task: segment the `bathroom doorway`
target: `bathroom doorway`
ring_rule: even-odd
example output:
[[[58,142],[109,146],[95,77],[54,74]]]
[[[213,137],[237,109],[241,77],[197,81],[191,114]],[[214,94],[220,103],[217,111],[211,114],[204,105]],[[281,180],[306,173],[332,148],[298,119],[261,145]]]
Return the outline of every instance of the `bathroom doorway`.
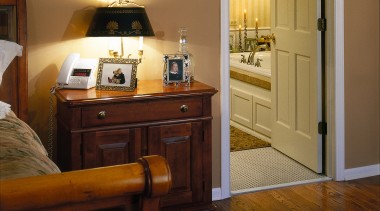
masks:
[[[241,38],[243,33],[241,33],[242,29],[243,28],[244,30],[244,38],[246,38],[246,34],[253,34],[251,33],[253,32],[249,33],[249,26],[247,31],[246,28],[246,23],[250,21],[245,21],[247,16],[250,17],[248,12],[244,9],[243,11],[241,8],[244,7],[250,7],[249,3],[243,3],[243,5],[239,4],[234,6],[229,7],[235,11],[230,12],[232,18],[239,16],[235,14],[237,10],[238,11],[242,11],[241,13],[243,17],[244,22],[240,23],[240,24],[236,21],[232,19],[230,23],[237,25],[239,25],[238,30],[234,30],[238,32],[238,36],[232,36],[232,40],[230,35],[230,41],[235,39],[235,44],[236,44],[236,37],[239,37],[239,41],[237,45],[230,45],[230,48],[236,46],[234,47],[238,46],[240,49],[241,43]],[[247,155],[250,154],[256,154],[263,153],[261,152],[265,151],[267,152],[261,155],[260,155],[258,159],[268,155],[269,153],[269,158],[263,160],[267,160],[267,161],[271,159],[271,156],[275,157],[278,152],[280,156],[284,156],[282,153],[277,151],[278,150],[268,149],[269,150],[263,149],[254,149],[249,151],[251,152],[249,153],[247,150],[244,154],[246,155],[239,155],[243,158],[235,162],[235,157],[232,157],[234,153],[231,153],[231,159],[230,157],[231,163],[231,165],[236,165],[235,163],[240,164],[238,165],[245,163],[241,161],[246,161],[246,163],[252,163],[252,160],[248,160],[251,158]],[[256,8],[251,11],[256,11],[257,14],[265,14],[265,11],[267,11],[269,0],[265,0],[263,1],[253,1],[251,2],[256,2],[255,4]],[[261,174],[262,180],[268,180],[270,177],[270,175],[273,175],[273,172],[277,172],[272,170],[265,173],[265,172]],[[257,38],[257,34],[261,34],[264,30],[268,30],[263,27],[261,29],[260,26],[258,31],[257,33],[257,27],[258,23],[257,22],[258,18],[256,18],[256,31],[254,30],[253,30]],[[321,172],[322,154],[320,150],[319,152],[319,162],[321,162],[317,165],[320,165],[317,170],[314,171]],[[312,175],[313,179],[325,179],[325,177],[317,174],[313,174],[315,175]],[[257,175],[253,175],[243,176],[244,177],[252,177],[257,178],[261,176],[256,174]],[[241,168],[245,170],[249,169],[248,166],[240,165],[242,166],[238,168]],[[250,172],[257,172],[261,171],[258,169],[254,169],[256,170],[250,170]],[[258,136],[263,135],[263,138],[266,138],[266,134],[262,135],[259,131]],[[231,167],[231,175],[232,177],[233,175],[233,171],[234,171],[232,166]],[[284,163],[286,163],[290,165],[289,163],[293,161],[289,160]],[[266,170],[270,170],[271,167],[266,166]],[[266,20],[265,16],[260,18],[261,19]],[[258,10],[258,6],[259,7],[262,6],[264,7]],[[232,181],[231,186],[232,186],[234,178],[233,180],[231,176],[231,180]],[[281,7],[278,8],[283,8],[282,6],[287,6],[285,5],[280,5]],[[241,126],[238,120],[237,125]],[[230,96],[233,96],[234,92],[232,89],[232,95]],[[321,140],[319,140],[319,145],[321,145]],[[318,66],[318,64],[313,64],[314,66]],[[232,1],[234,1],[235,0],[230,0],[230,5]],[[249,131],[251,130],[246,130],[249,132],[252,134],[253,133]],[[236,9],[236,7],[241,7],[239,8],[241,9]],[[257,112],[258,111],[254,110],[253,113]],[[272,167],[277,169],[280,167]],[[276,161],[280,158],[275,158]],[[234,187],[231,187],[231,189],[234,190]],[[255,135],[255,131],[254,130],[253,135]],[[300,5],[303,6],[309,6],[307,5]],[[232,107],[231,110],[233,109],[233,106],[229,105]],[[306,171],[308,171],[307,167],[306,169],[305,167]],[[302,60],[306,62],[308,61],[304,60]],[[285,154],[285,159],[287,157]],[[236,125],[236,122],[233,123]],[[241,128],[244,130],[244,127]],[[279,147],[281,148],[282,147],[283,149],[283,146]],[[243,1],[239,1],[240,3]],[[244,27],[240,27],[243,25]],[[260,161],[256,161],[254,162],[258,162]],[[264,162],[266,161],[262,161],[260,162]],[[272,172],[272,173],[268,173],[268,172]],[[259,187],[259,189],[261,188],[263,187]],[[240,89],[241,87],[237,88]],[[265,184],[265,181],[264,183],[261,184]],[[248,33],[245,32],[248,31]],[[236,153],[236,154],[240,154],[238,153]],[[263,169],[265,169],[264,166]],[[292,173],[288,174],[291,175],[291,174]],[[271,1],[274,2],[276,1]],[[253,28],[252,26],[251,29]],[[234,114],[233,112],[232,115]],[[269,139],[270,141],[270,136]],[[262,167],[257,167],[260,168]],[[270,186],[272,185],[267,185]]]

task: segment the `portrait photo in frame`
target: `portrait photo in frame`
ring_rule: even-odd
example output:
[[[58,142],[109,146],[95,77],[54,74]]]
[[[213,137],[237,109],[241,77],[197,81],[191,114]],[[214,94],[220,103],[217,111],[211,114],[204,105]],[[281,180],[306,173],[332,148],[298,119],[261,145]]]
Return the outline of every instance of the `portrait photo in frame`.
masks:
[[[136,87],[136,79],[137,66],[139,63],[139,59],[112,58],[99,58],[99,64],[97,78],[96,89],[103,90],[131,91],[134,91]]]
[[[186,82],[186,81],[188,74],[188,55],[186,54],[164,54],[164,67],[163,80],[164,84]]]

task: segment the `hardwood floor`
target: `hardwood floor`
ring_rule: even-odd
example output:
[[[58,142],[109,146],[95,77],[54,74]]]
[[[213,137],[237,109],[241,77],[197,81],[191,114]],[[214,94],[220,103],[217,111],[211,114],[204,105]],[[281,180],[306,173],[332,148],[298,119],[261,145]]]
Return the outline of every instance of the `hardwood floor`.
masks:
[[[235,195],[228,199],[217,201],[213,201],[219,211],[239,211],[262,210],[346,210],[380,210],[380,176],[375,176],[356,180],[340,182],[330,181],[287,187],[250,193]]]

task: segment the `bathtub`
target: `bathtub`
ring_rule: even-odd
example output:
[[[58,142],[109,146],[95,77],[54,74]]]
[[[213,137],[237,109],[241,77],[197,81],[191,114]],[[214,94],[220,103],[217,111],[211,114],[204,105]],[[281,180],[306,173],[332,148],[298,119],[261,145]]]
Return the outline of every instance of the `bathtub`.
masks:
[[[261,67],[255,67],[254,65],[250,65],[243,63],[240,62],[242,57],[241,55],[245,55],[245,58],[248,59],[250,52],[232,53],[230,53],[230,66],[233,67],[243,70],[251,72],[265,76],[270,77],[271,75],[271,52],[269,51],[263,51],[261,52],[257,52],[255,55],[254,62],[256,62],[256,59],[259,58],[263,60],[264,61],[260,61]]]

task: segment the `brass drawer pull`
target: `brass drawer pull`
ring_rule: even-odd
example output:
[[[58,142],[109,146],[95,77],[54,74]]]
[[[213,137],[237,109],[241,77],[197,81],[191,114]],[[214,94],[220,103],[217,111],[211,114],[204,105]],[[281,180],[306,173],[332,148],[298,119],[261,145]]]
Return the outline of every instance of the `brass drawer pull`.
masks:
[[[98,119],[105,119],[106,117],[106,112],[104,111],[100,111],[97,116]]]
[[[184,113],[188,111],[189,109],[190,108],[186,105],[182,105],[180,109],[182,113],[183,112]]]

